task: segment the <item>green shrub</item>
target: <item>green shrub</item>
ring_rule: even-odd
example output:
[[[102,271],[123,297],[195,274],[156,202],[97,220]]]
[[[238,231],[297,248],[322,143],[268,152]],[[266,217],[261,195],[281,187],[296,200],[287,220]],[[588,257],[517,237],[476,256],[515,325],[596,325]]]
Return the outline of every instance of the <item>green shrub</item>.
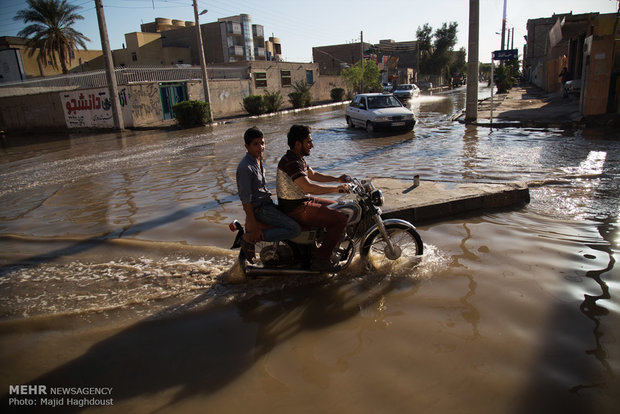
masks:
[[[283,104],[283,98],[280,93],[280,91],[270,92],[265,90],[265,95],[263,96],[263,100],[265,108],[268,113],[275,112],[279,111]]]
[[[302,108],[303,106],[304,99],[303,97],[303,93],[295,91],[288,94],[289,100],[289,101],[293,106],[293,108]]]
[[[202,125],[212,121],[209,116],[209,103],[198,101],[183,101],[173,105],[172,109],[173,109],[174,116],[178,123],[183,128]]]
[[[288,95],[289,101],[293,106],[295,108],[310,107],[312,100],[312,96],[310,92],[310,86],[303,82],[297,81],[293,87],[295,91]]]
[[[342,88],[333,88],[330,93],[331,99],[335,102],[339,102],[343,101],[345,90]]]
[[[266,111],[265,103],[262,95],[251,95],[243,99],[243,106],[246,111],[251,115],[259,115],[265,113]]]

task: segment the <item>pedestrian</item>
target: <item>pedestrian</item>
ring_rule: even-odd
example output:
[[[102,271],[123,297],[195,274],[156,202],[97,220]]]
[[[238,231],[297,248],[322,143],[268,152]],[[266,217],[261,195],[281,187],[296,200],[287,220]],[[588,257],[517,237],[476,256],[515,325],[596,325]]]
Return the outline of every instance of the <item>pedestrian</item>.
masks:
[[[563,97],[567,97],[568,96],[568,92],[566,83],[571,79],[570,74],[567,67],[565,65],[559,75],[560,81],[561,79],[562,89],[562,93]]]
[[[253,126],[244,132],[244,140],[247,153],[237,167],[236,177],[238,192],[246,217],[244,237],[241,242],[241,247],[246,259],[252,263],[255,253],[254,244],[262,240],[270,242],[293,238],[301,232],[299,224],[282,212],[274,203],[266,184],[263,156],[265,148],[264,136],[261,130]]]
[[[350,191],[348,184],[341,184],[337,186],[329,186],[321,183],[334,182],[345,183],[348,179],[347,174],[337,177],[317,172],[308,166],[305,159],[314,147],[311,134],[310,127],[303,125],[293,125],[287,134],[289,149],[279,162],[276,177],[278,203],[284,212],[303,226],[325,228],[326,231],[320,247],[316,251],[315,255],[312,259],[312,267],[321,271],[332,271],[335,263],[332,257],[334,250],[343,238],[348,218],[344,213],[326,207],[334,201],[309,196]]]

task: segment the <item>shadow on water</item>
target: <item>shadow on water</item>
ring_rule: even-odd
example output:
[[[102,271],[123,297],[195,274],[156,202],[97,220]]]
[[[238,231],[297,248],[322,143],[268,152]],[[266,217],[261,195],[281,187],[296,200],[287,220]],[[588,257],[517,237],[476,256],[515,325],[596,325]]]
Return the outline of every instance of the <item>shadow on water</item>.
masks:
[[[599,233],[607,243],[587,244],[588,247],[607,256],[608,260],[605,268],[587,271],[585,277],[595,282],[600,289],[600,295],[584,294],[584,298],[579,307],[579,312],[593,324],[589,326],[586,321],[578,317],[573,302],[560,302],[554,309],[547,322],[546,337],[535,361],[529,371],[530,377],[520,395],[519,403],[515,408],[515,413],[545,413],[556,412],[581,414],[586,412],[609,413],[616,412],[620,399],[618,388],[620,382],[608,360],[608,352],[605,344],[616,344],[615,338],[604,335],[610,331],[609,326],[605,326],[605,317],[609,315],[609,310],[598,301],[611,299],[610,289],[603,277],[611,276],[615,263],[613,248],[614,242],[618,238],[620,229],[613,223],[604,222],[598,225]],[[574,341],[570,333],[578,331],[585,337],[591,332],[593,348],[583,350],[583,341]],[[584,259],[596,259],[593,255],[586,254]]]
[[[32,385],[44,384],[49,387],[113,387],[112,397],[116,406],[124,400],[141,397],[145,398],[172,389],[178,389],[160,409],[172,406],[187,398],[209,395],[224,387],[247,370],[258,360],[276,346],[304,331],[321,329],[342,322],[359,314],[360,309],[375,305],[385,295],[395,288],[400,288],[401,281],[388,278],[370,278],[365,280],[340,278],[324,279],[318,283],[271,293],[230,304],[210,303],[200,308],[200,304],[209,300],[208,294],[204,294],[189,304],[193,311],[168,309],[155,316],[142,321],[94,345],[84,354],[31,381]],[[66,406],[63,412],[78,412],[80,408]],[[8,395],[1,398],[6,402]]]

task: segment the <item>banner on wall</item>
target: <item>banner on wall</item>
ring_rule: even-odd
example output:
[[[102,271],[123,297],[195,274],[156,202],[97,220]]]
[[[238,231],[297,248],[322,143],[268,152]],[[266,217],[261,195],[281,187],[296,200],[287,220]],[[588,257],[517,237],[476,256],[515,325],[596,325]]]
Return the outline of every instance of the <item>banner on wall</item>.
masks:
[[[114,124],[112,112],[112,105],[107,88],[94,89],[75,91],[69,91],[60,93],[61,102],[65,117],[67,128],[114,128]],[[128,102],[127,90],[123,87],[119,92],[119,98],[126,127],[131,118],[131,113]]]

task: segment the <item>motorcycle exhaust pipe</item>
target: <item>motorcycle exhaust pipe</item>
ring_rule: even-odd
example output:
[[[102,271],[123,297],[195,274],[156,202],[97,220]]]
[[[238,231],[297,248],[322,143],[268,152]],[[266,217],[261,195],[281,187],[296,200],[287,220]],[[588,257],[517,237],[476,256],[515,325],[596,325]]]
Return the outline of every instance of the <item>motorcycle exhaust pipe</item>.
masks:
[[[250,266],[245,267],[245,273],[247,277],[276,276],[313,276],[320,275],[322,272],[316,270],[294,269],[267,268],[262,268]]]

